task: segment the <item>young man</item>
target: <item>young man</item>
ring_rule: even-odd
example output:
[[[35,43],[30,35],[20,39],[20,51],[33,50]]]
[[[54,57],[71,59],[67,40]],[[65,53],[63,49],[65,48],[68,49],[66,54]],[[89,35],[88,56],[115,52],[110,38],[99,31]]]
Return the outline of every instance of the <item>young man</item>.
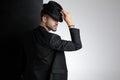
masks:
[[[53,1],[49,1],[48,3],[43,5],[43,8],[41,12],[41,21],[38,27],[33,30],[30,34],[25,37],[24,50],[27,58],[26,59],[26,68],[23,76],[23,80],[67,80],[67,74],[68,70],[67,69],[66,62],[65,58],[64,51],[74,51],[82,48],[82,46],[80,38],[80,34],[79,29],[76,29],[73,24],[71,20],[71,17],[69,13],[64,10],[63,9],[59,3]],[[62,22],[63,20],[66,22],[70,31],[72,41],[62,40],[60,36],[56,34],[51,33],[49,32],[50,30],[55,31],[57,30],[58,22]]]

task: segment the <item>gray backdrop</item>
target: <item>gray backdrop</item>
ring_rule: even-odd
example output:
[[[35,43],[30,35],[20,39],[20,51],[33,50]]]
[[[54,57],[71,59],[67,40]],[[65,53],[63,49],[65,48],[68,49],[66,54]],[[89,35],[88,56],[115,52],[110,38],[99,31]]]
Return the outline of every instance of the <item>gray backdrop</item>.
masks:
[[[72,19],[77,28],[79,28],[81,32],[81,38],[83,46],[83,47],[81,50],[69,52],[66,52],[66,57],[68,69],[68,80],[120,80],[120,38],[119,33],[120,35],[120,0],[54,0],[60,3],[64,8],[66,10],[70,12],[72,16]],[[66,26],[65,22],[59,24],[58,30],[56,33],[60,35],[64,39],[69,40],[71,39],[67,25]],[[44,0],[44,3],[48,2],[50,0]]]

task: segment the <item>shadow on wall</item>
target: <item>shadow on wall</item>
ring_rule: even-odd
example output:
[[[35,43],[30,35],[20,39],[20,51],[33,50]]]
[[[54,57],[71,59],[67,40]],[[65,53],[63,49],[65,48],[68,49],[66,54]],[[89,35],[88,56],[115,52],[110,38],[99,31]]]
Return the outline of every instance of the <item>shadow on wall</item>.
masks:
[[[2,2],[1,9],[1,19],[0,34],[0,43],[1,51],[0,49],[1,57],[1,72],[3,75],[3,79],[6,80],[7,80],[7,78],[14,80],[19,80],[19,75],[22,71],[22,65],[24,61],[22,62],[24,54],[23,55],[22,48],[22,34],[27,31],[31,30],[38,26],[38,25],[40,21],[40,11],[42,7],[43,1],[44,0],[6,0]]]

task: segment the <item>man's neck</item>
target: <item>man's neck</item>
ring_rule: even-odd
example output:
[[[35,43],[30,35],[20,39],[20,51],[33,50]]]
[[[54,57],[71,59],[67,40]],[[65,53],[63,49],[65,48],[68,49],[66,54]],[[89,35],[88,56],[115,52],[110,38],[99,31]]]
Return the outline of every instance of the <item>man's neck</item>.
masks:
[[[46,25],[41,22],[39,25],[41,26],[39,27],[44,27],[46,30],[47,31],[49,32],[50,30],[45,26]]]

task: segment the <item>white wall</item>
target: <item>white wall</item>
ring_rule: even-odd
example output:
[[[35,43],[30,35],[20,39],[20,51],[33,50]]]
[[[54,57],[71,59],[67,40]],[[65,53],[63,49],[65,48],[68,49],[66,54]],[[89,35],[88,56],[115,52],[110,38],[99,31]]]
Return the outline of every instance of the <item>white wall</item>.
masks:
[[[72,14],[72,18],[74,23],[76,26],[76,28],[79,28],[81,32],[81,38],[83,46],[84,47],[80,50],[71,52],[65,52],[67,62],[68,70],[68,80],[120,80],[120,0],[54,0],[56,1],[62,5],[64,9],[68,11]],[[62,24],[61,22],[58,28],[57,34],[61,35],[62,38],[65,39],[69,40],[70,38],[68,28],[65,23],[64,21]],[[44,3],[48,2],[50,0],[44,0]]]

